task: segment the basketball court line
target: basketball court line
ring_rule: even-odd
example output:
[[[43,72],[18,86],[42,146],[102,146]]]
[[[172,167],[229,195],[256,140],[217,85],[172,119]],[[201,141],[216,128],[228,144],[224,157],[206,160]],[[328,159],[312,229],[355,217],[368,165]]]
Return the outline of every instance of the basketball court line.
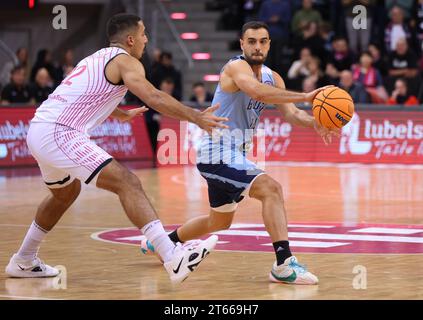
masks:
[[[131,229],[136,227],[99,227],[79,226],[69,226],[63,225],[65,226],[55,226],[54,229],[83,229],[92,230],[92,229],[96,230],[100,229],[105,230],[112,230],[117,228],[122,229],[127,229],[127,228]],[[24,227],[29,228],[30,224],[0,224],[0,228],[3,227]]]
[[[24,296],[6,295],[0,295],[0,298],[15,299],[19,299],[36,300],[63,300],[65,299],[55,298],[37,297]]]

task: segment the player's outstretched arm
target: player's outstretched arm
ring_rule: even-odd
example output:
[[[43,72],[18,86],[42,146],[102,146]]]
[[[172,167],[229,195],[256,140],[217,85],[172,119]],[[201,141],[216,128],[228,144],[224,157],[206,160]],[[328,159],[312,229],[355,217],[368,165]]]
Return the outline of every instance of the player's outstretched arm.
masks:
[[[285,120],[291,124],[294,125],[313,128],[315,124],[315,120],[313,116],[310,115],[305,111],[297,108],[294,103],[283,103],[281,104],[275,104],[276,108],[281,112]],[[283,80],[279,74],[273,71],[273,76],[275,83],[275,87],[283,90],[286,88]]]
[[[314,128],[316,131],[322,138],[326,145],[332,142],[332,135],[339,135],[339,130],[334,129],[332,130],[323,127],[316,122],[313,116],[309,115],[306,111],[298,109],[293,103],[286,103],[282,104],[275,104],[276,108],[281,112],[285,120],[291,124],[304,127]],[[285,89],[285,84],[283,80],[278,73],[274,72],[273,71],[273,75],[275,82],[276,87],[283,89]]]
[[[219,106],[215,105],[201,112],[182,104],[171,96],[155,88],[145,77],[145,71],[141,63],[136,59],[127,55],[120,55],[114,58],[120,77],[131,92],[142,100],[149,106],[159,112],[170,117],[180,120],[186,120],[196,124],[203,129],[210,133],[214,127],[227,128],[222,122],[227,121],[227,118],[218,117],[212,114]]]
[[[129,110],[125,110],[121,108],[117,107],[113,112],[111,115],[111,117],[115,118],[122,122],[126,122],[131,120],[138,115],[142,115],[144,112],[148,111],[148,108],[144,106],[136,108],[134,108]]]
[[[309,93],[304,93],[296,92],[264,84],[260,82],[254,77],[250,66],[245,60],[238,60],[227,65],[224,72],[235,84],[239,89],[255,100],[269,104],[297,103],[300,102],[312,102],[314,98],[320,91],[325,89],[330,86],[319,88]]]

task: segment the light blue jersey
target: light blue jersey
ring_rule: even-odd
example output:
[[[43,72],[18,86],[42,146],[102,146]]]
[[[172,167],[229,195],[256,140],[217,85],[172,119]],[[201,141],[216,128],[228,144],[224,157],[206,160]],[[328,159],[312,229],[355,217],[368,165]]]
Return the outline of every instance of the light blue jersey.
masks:
[[[222,130],[222,137],[213,137],[209,135],[205,135],[200,142],[198,149],[197,162],[206,163],[218,163],[222,161],[228,164],[229,157],[231,163],[239,163],[239,161],[235,161],[235,157],[243,157],[246,146],[251,144],[262,110],[266,107],[265,103],[254,100],[241,90],[233,93],[224,92],[219,84],[216,89],[212,104],[220,103],[220,108],[215,112],[215,116],[226,117],[230,120],[224,123],[229,126],[229,130]],[[261,74],[262,72],[262,83],[274,86],[275,83],[271,69],[262,64]],[[246,59],[241,55],[231,59],[228,63],[241,59]]]

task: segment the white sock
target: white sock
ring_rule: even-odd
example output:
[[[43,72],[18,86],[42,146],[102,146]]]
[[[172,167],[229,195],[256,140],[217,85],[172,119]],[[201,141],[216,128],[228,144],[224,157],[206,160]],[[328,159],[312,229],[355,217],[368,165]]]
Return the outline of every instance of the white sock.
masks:
[[[175,246],[175,244],[171,241],[160,220],[156,220],[147,224],[141,228],[141,231],[152,244],[156,250],[165,263],[171,260]]]
[[[22,258],[24,260],[32,260],[36,257],[42,241],[45,237],[48,231],[44,230],[44,229],[37,225],[35,221],[33,221],[28,231],[18,252],[17,253],[18,257]]]

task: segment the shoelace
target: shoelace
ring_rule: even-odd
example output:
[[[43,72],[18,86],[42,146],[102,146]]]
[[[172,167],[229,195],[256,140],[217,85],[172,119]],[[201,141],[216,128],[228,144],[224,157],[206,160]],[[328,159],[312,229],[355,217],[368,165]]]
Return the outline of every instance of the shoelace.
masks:
[[[299,263],[296,260],[292,259],[289,264],[289,266],[293,268],[294,270],[299,272],[300,273],[306,273],[307,271],[306,265],[303,265]]]
[[[190,250],[194,249],[200,245],[201,241],[202,240],[195,239],[193,240],[189,240],[183,243],[178,242],[176,245],[181,247],[184,250]]]
[[[46,269],[45,264],[41,259],[37,257],[36,259],[37,263],[38,268],[39,267],[44,271]]]

